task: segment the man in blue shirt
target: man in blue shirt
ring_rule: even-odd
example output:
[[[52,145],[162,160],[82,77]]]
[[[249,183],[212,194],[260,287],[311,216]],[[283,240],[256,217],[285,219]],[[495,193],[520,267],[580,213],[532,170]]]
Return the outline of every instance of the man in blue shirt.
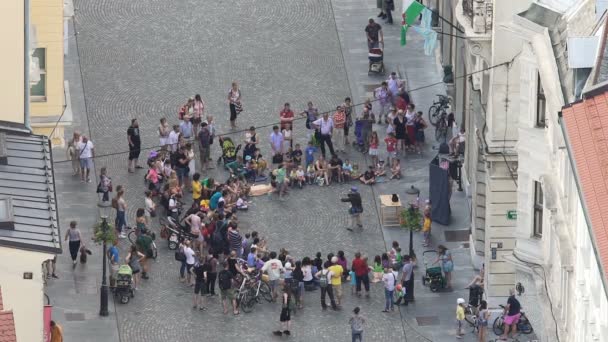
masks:
[[[119,266],[119,250],[116,245],[117,241],[112,241],[111,243],[111,247],[108,249],[107,254],[108,259],[110,266],[110,287],[114,287],[115,285],[116,274],[118,270]]]
[[[209,207],[211,210],[216,210],[218,205],[218,202],[222,194],[220,191],[216,191],[210,198]]]
[[[247,265],[250,267],[255,267],[256,265],[256,248],[254,247],[250,249],[250,252],[247,257]]]

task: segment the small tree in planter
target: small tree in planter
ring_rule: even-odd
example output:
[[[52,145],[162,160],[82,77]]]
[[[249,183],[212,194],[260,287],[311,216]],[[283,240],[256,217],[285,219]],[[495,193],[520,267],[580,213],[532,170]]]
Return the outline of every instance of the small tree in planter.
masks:
[[[421,230],[422,224],[422,215],[418,207],[412,204],[407,208],[402,210],[400,216],[400,226],[405,229],[409,230],[409,254],[412,260],[416,261],[416,256],[413,247],[413,232]]]
[[[96,223],[93,227],[93,235],[92,240],[98,244],[109,243],[116,241],[117,236],[115,230],[111,224],[109,224],[105,219],[100,222]]]

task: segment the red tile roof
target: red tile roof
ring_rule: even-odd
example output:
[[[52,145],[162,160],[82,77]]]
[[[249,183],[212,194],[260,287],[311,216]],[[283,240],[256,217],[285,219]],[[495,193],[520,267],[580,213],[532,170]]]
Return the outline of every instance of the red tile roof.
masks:
[[[593,237],[604,275],[608,275],[608,91],[595,91],[583,100],[562,108],[565,129],[570,145],[573,160],[576,166],[577,174],[587,212],[591,222]]]
[[[16,337],[16,333],[13,314],[12,310],[6,311],[2,311],[3,309],[1,290],[0,287],[0,342],[15,342],[17,341]]]

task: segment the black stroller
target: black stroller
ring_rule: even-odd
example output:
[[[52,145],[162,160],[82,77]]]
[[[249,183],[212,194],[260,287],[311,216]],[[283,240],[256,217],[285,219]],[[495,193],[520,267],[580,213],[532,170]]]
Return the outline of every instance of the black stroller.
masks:
[[[224,168],[228,164],[232,162],[236,161],[238,152],[242,145],[235,146],[235,145],[231,138],[227,137],[223,137],[219,136],[219,143],[221,147],[222,151],[222,156],[218,159],[217,163],[219,166],[223,162]]]
[[[382,48],[371,48],[368,54],[369,64],[368,75],[371,75],[372,73],[384,75],[385,73],[385,68],[383,62],[383,52]]]

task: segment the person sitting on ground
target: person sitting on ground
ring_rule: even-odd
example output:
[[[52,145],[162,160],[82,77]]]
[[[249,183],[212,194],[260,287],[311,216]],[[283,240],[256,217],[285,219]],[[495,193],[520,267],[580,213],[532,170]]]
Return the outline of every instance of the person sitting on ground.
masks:
[[[353,166],[349,159],[346,159],[342,165],[342,170],[343,180],[348,181],[352,180],[351,175],[353,170]]]
[[[369,166],[369,168],[359,179],[362,183],[367,185],[371,185],[375,184],[376,178],[375,172],[373,166]]]
[[[319,185],[327,184],[328,185],[330,184],[329,175],[327,168],[327,165],[323,156],[319,156],[319,157],[315,162],[315,176]]]
[[[330,160],[328,168],[330,173],[330,180],[337,180],[338,184],[343,182],[342,172],[342,168],[341,167],[343,163],[341,159],[335,154],[334,154]]]
[[[292,168],[289,174],[289,186],[294,186],[298,183],[297,181],[296,168]]]
[[[298,169],[296,171],[296,183],[301,189],[303,186],[306,182],[306,178],[302,165],[298,165]]]
[[[376,177],[384,176],[386,173],[385,167],[385,163],[383,160],[379,160],[374,171]]]
[[[401,179],[402,173],[401,175],[401,171],[400,160],[397,158],[393,158],[391,168],[391,174],[390,179]]]
[[[256,149],[254,153],[253,161],[254,161],[257,167],[257,176],[264,176],[265,173],[267,169],[268,164],[266,160],[264,159],[262,154],[261,154],[259,149]]]
[[[296,144],[294,149],[292,153],[291,154],[295,166],[301,165],[302,161],[303,151],[301,150],[301,146],[300,144]]]
[[[236,160],[225,165],[226,167],[229,171],[232,177],[233,176],[238,176],[246,174],[244,166],[243,159],[241,156],[237,156]]]
[[[312,164],[308,164],[306,170],[306,180],[309,185],[313,184],[315,179],[315,168],[314,163],[310,163]]]

